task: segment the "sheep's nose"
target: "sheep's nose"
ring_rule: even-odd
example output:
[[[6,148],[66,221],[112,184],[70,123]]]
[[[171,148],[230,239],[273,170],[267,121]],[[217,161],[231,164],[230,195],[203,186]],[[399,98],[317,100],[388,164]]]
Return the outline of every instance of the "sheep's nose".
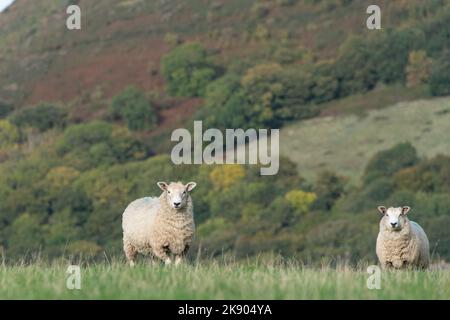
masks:
[[[178,207],[181,203],[182,202],[174,202],[174,205]]]
[[[397,223],[396,222],[392,222],[390,223],[392,227],[396,227],[397,225]]]

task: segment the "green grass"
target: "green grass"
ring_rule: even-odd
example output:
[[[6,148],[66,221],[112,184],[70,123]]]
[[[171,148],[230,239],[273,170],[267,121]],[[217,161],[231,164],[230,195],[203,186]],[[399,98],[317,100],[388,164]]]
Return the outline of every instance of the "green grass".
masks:
[[[335,268],[325,267],[316,269],[308,268],[292,263],[285,264],[248,262],[229,263],[206,262],[199,264],[189,264],[176,267],[152,266],[140,264],[133,268],[128,267],[124,263],[114,262],[81,267],[81,290],[67,290],[66,285],[66,265],[60,263],[51,265],[39,264],[0,267],[0,299],[450,299],[450,273],[444,270],[423,272],[419,271],[402,271],[381,273],[381,290],[369,290],[366,285],[369,274],[365,272],[365,268],[354,270],[348,267],[339,267]]]
[[[409,141],[416,147],[421,157],[432,157],[438,154],[450,154],[450,125],[450,97],[437,99],[400,103],[390,107],[377,110],[371,110],[362,115],[350,115],[334,117],[325,117],[294,123],[282,129],[280,135],[280,152],[298,164],[299,173],[309,180],[313,180],[319,171],[327,169],[350,177],[355,182],[361,175],[369,159],[378,151],[387,149],[398,143]]]

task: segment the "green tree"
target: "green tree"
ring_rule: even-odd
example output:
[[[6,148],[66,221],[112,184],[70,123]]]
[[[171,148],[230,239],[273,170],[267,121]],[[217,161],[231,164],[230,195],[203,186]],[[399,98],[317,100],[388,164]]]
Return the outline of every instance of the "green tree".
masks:
[[[35,215],[31,215],[26,213],[21,215],[15,220],[11,226],[10,230],[10,234],[8,238],[7,245],[7,250],[12,256],[16,255],[31,254],[38,251],[41,247],[43,242],[43,236],[41,228],[39,218]]]
[[[0,99],[0,118],[4,118],[5,117],[10,113],[13,111],[13,106],[10,104]]]
[[[78,169],[85,169],[103,165],[110,165],[116,163],[122,163],[131,160],[140,159],[145,156],[145,151],[141,142],[135,139],[127,129],[122,127],[115,127],[109,123],[98,121],[89,123],[81,124],[68,127],[61,138],[56,142],[56,150],[59,155],[64,157],[72,166]]]
[[[130,86],[123,90],[120,94],[113,98],[111,105],[111,114],[114,119],[125,119],[130,130],[148,130],[153,129],[157,122],[157,116],[154,109],[145,96],[143,92],[134,87]]]
[[[67,116],[67,112],[60,107],[54,105],[48,104],[40,104],[33,107],[29,107],[21,109],[14,113],[11,117],[11,122],[20,127],[32,127],[37,129],[42,132],[56,127],[63,128],[66,124]]]
[[[430,77],[430,87],[432,95],[437,96],[442,96],[450,94],[450,52],[445,52],[438,60],[433,61],[431,74]]]
[[[175,48],[162,58],[162,73],[167,83],[168,91],[171,95],[191,97],[204,95],[206,86],[218,76],[218,68],[212,62],[205,48],[201,45],[197,43],[186,43]]]
[[[418,157],[416,149],[409,143],[400,143],[387,150],[381,151],[374,155],[366,167],[365,172],[364,179],[366,183],[380,177],[390,177],[401,169],[413,166],[418,163]]]

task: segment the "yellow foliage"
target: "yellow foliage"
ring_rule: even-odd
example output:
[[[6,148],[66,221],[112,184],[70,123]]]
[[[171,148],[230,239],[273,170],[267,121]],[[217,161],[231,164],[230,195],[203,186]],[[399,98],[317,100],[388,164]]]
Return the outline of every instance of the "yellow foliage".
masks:
[[[271,77],[281,71],[282,71],[281,65],[277,63],[269,63],[265,64],[261,64],[249,69],[243,77],[241,83],[244,87],[253,85],[262,79],[266,79]]]
[[[19,132],[17,128],[7,120],[0,120],[0,148],[9,146],[19,141]]]
[[[311,204],[315,202],[317,198],[316,194],[312,192],[305,192],[301,190],[293,190],[289,192],[288,192],[285,196],[286,201],[292,205],[295,209],[301,213],[306,213],[310,208]]]
[[[414,51],[410,52],[409,57],[408,64],[406,68],[407,86],[410,87],[415,87],[419,85],[423,84],[427,82],[429,78],[431,70],[431,65],[432,61],[428,56],[427,58],[427,54],[423,49],[418,51]]]
[[[229,164],[223,165],[218,166],[211,171],[209,175],[211,181],[216,189],[221,189],[221,188],[225,189],[231,186],[240,180],[245,176],[245,170],[242,165],[234,164]]]

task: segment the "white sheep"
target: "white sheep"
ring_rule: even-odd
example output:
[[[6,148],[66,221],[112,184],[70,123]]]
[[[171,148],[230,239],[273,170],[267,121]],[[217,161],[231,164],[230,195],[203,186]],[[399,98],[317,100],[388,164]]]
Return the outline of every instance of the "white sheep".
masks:
[[[402,268],[417,268],[426,269],[429,265],[430,260],[429,247],[429,242],[427,236],[422,228],[415,221],[410,221],[406,215],[411,209],[407,206],[395,208],[391,207],[387,209],[381,205],[378,209],[383,216],[380,222],[380,229],[377,240],[376,248],[376,252],[381,265],[384,269],[393,268],[399,269]]]
[[[187,253],[194,235],[195,227],[193,216],[193,206],[192,199],[189,193],[195,188],[196,182],[190,182],[184,185],[180,182],[168,184],[164,182],[158,182],[157,184],[164,192],[158,197],[147,197],[136,200],[129,204],[125,210],[122,217],[123,239],[124,251],[127,259],[131,266],[134,266],[135,260],[138,253],[155,256],[165,262],[166,265],[172,263],[172,256],[175,256],[175,265],[179,264]]]

